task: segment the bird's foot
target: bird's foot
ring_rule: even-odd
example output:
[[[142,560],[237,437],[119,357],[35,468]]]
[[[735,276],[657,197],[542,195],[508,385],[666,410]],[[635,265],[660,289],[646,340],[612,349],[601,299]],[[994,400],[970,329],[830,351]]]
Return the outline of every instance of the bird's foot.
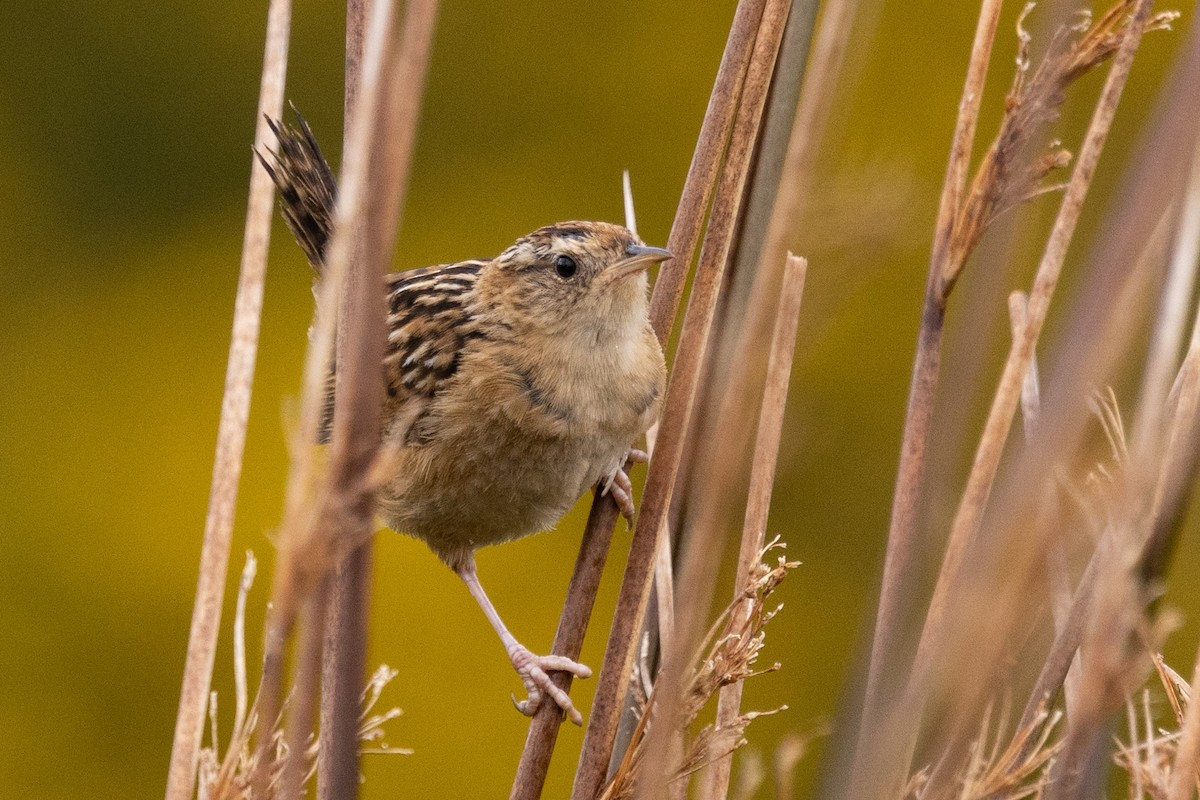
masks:
[[[517,702],[514,697],[514,704],[518,711],[527,716],[533,716],[540,706],[544,695],[548,695],[574,724],[582,725],[583,715],[576,709],[567,693],[549,678],[548,671],[558,671],[567,672],[579,678],[589,678],[592,674],[591,669],[566,657],[557,655],[537,656],[520,644],[516,644],[508,649],[508,654],[527,691],[528,699]]]
[[[646,463],[650,458],[645,451],[631,448],[626,454],[625,458],[603,482],[600,494],[611,494],[621,513],[629,524],[632,524],[636,508],[633,499],[633,490],[631,481],[624,467],[625,463]]]

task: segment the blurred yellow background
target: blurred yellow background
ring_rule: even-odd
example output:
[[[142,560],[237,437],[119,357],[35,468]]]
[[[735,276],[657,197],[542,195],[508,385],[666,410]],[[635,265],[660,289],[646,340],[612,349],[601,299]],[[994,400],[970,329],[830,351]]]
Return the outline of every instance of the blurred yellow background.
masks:
[[[16,798],[155,798],[163,789],[196,575],[237,274],[266,4],[171,0],[77,3],[5,0],[0,7],[0,225],[5,246],[0,311],[0,794]],[[788,607],[769,628],[765,660],[783,661],[783,672],[750,682],[749,708],[792,707],[750,727],[751,744],[769,753],[787,730],[809,731],[834,714],[874,603],[934,211],[975,18],[976,4],[957,0],[865,3],[822,153],[814,207],[793,242],[811,261],[771,528],[804,564],[779,592]],[[732,15],[734,2],[487,3],[446,0],[440,17],[412,183],[398,246],[397,268],[496,254],[518,234],[570,217],[621,220],[620,173],[631,170],[642,237],[664,244]],[[379,536],[370,665],[385,661],[401,671],[383,701],[404,708],[388,739],[415,755],[367,758],[365,796],[506,796],[528,723],[509,706],[519,686],[492,632],[459,581],[418,542],[386,532]],[[297,391],[311,305],[309,268],[281,225],[276,225],[231,575],[253,548],[268,576],[285,472],[284,407]],[[480,554],[480,575],[510,626],[536,652],[549,646],[584,521],[583,504],[553,532]],[[301,0],[296,4],[287,96],[305,114],[336,165],[341,126],[343,11],[336,1]],[[1189,8],[1174,32],[1149,36],[1137,61],[1073,256],[1076,265],[1191,21]],[[582,661],[598,668],[629,535],[620,530]],[[981,131],[990,138],[1011,73],[1016,2],[1002,27]],[[1176,559],[1170,602],[1197,616],[1197,546],[1189,535]],[[546,795],[564,796],[582,733],[564,727]],[[232,711],[228,603],[216,681],[227,720]],[[257,655],[268,579],[261,576],[251,596],[249,644]],[[1181,671],[1189,669],[1198,627],[1191,618],[1168,651]],[[972,345],[994,359],[1006,345],[1001,324]],[[949,389],[976,421],[989,392],[960,392]],[[1069,148],[1088,110],[1075,101],[1064,124]],[[594,680],[573,691],[586,715]],[[815,754],[800,767],[804,787],[816,777]],[[1093,74],[1076,96],[1089,101],[1101,84]],[[951,314],[952,336],[965,321]]]

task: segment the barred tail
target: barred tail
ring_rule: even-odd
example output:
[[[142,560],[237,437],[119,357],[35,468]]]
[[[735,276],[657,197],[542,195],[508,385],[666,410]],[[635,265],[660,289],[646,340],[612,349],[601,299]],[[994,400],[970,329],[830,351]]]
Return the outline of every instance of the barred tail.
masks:
[[[322,275],[326,250],[332,230],[336,193],[336,181],[307,122],[297,113],[298,128],[268,117],[267,122],[278,141],[277,152],[266,154],[256,151],[257,156],[277,187],[280,195],[281,212],[288,227],[301,247],[319,279]],[[318,432],[318,443],[328,443],[332,425],[335,382],[335,365],[331,362],[327,375],[325,395]]]
[[[277,152],[265,154],[256,151],[257,156],[279,190],[281,201],[281,211],[284,219],[318,276],[322,271],[326,249],[332,230],[337,186],[332,171],[306,121],[297,113],[298,128],[268,117],[267,122],[278,141]]]

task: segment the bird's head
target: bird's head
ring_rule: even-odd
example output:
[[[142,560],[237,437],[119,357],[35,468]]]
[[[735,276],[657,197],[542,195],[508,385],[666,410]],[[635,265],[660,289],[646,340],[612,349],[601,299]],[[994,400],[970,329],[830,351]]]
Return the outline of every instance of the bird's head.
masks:
[[[573,221],[543,227],[517,240],[492,262],[487,278],[499,303],[503,304],[511,321],[523,328],[554,332],[568,330],[601,339],[605,333],[619,334],[641,330],[645,323],[647,308],[647,267],[671,258],[669,251],[647,246],[623,226],[603,222]]]

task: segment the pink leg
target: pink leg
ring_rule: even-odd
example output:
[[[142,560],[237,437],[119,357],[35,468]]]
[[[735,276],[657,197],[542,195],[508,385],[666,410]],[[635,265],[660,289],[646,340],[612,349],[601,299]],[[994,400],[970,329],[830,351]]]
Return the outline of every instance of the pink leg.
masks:
[[[514,703],[520,712],[531,717],[540,705],[543,693],[548,694],[574,724],[582,725],[582,714],[575,708],[568,695],[551,681],[546,671],[565,671],[581,678],[591,677],[590,668],[562,656],[537,656],[518,642],[505,626],[478,579],[473,554],[456,570],[498,634],[513,665],[525,686],[528,696],[526,700]]]
[[[600,495],[611,494],[621,513],[626,519],[628,523],[632,524],[636,509],[633,497],[633,488],[623,463],[600,484]],[[632,448],[627,452],[625,461],[636,463],[646,463],[649,459],[648,453]]]

